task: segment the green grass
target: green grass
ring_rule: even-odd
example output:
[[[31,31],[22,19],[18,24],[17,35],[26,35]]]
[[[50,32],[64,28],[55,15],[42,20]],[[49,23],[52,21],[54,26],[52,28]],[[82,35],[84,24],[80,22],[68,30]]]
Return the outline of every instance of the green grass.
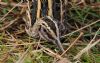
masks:
[[[16,7],[13,11],[8,14],[4,19],[5,19],[4,21],[0,22],[0,29],[5,26],[9,24],[9,22],[10,22],[18,16],[21,18],[17,20],[17,21],[10,26],[8,27],[4,30],[0,31],[0,63],[14,63],[19,60],[29,47],[31,43],[31,46],[27,54],[23,59],[23,63],[51,63],[55,60],[58,60],[54,58],[56,57],[51,57],[53,56],[48,54],[44,52],[43,52],[42,48],[38,46],[40,45],[36,44],[39,43],[39,38],[38,40],[28,36],[25,31],[25,27],[26,25],[22,18],[25,14],[27,12],[23,12],[21,16],[19,13],[21,12],[22,8],[20,7]],[[82,8],[80,8],[80,5],[78,5],[71,3],[67,10],[69,10],[66,13],[68,17],[68,22],[66,22],[72,26],[71,28],[69,25],[68,30],[67,34],[68,33],[69,33],[80,28],[97,20],[100,19],[100,7],[98,8],[91,8],[91,5],[87,5]],[[86,47],[86,46],[93,37],[94,36],[96,31],[100,28],[100,22],[97,23],[87,28],[80,31],[81,32],[85,33],[84,34],[77,42],[80,44],[76,45],[75,45],[70,49],[68,51],[65,55],[64,58],[68,58],[73,62],[74,62],[73,57],[81,50]],[[79,60],[83,63],[100,63],[100,47],[98,47],[100,43],[97,44],[97,45],[90,50],[89,49],[88,53],[84,53]],[[45,41],[40,41],[43,46],[50,49],[56,53],[61,53],[57,47],[53,44],[49,42]],[[70,36],[65,37],[65,39],[61,41],[66,44],[71,43],[79,36],[79,32],[76,33]],[[0,10],[0,18],[4,16],[13,6],[9,6],[1,5]],[[100,31],[98,31],[96,39],[100,39]],[[3,2],[11,4],[9,2],[9,0],[2,0]],[[71,45],[64,45],[65,49]],[[20,0],[16,0],[16,4],[18,2],[20,2]],[[100,2],[100,0],[96,0],[96,4],[98,2]],[[20,31],[24,31],[22,33],[18,32]],[[23,45],[18,45],[18,44],[22,44]],[[20,34],[17,34],[18,33]],[[67,55],[69,56],[66,56]]]

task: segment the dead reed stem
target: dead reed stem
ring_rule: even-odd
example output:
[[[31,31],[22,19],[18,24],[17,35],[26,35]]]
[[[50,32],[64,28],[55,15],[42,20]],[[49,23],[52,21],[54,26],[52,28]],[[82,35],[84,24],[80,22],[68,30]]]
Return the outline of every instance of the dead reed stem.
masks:
[[[52,10],[52,0],[48,0],[48,16],[53,17]]]
[[[37,5],[37,19],[41,18],[40,17],[41,9],[41,0],[38,0]]]

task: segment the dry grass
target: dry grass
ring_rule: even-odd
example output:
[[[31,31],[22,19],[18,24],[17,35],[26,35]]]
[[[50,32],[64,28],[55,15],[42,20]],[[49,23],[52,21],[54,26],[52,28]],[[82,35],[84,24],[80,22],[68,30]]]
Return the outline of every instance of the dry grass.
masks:
[[[21,1],[17,0],[0,0],[0,63],[79,63],[77,62],[84,63],[100,63],[100,20],[100,1],[98,0],[94,1],[86,0],[69,0],[71,1],[61,0],[57,1],[59,5],[59,3],[61,3],[59,7],[56,8],[58,9],[51,9],[53,8],[51,4],[52,3],[55,1],[51,0],[47,0],[48,2],[48,7],[47,16],[50,21],[51,22],[55,25],[51,27],[50,28],[50,24],[49,24],[43,20],[44,18],[41,14],[41,9],[42,3],[41,5],[42,0],[38,0],[36,17],[36,21],[33,26],[32,21],[32,2],[34,2],[34,0],[30,1],[26,0],[26,2]],[[44,35],[45,33],[44,31],[40,32],[40,27],[44,29],[50,35]],[[57,47],[56,45],[52,44],[52,42],[60,46]],[[63,51],[64,52],[62,52],[58,49],[62,48]],[[56,31],[53,30],[52,27],[55,28]],[[52,12],[58,12],[56,13],[52,14],[54,13]],[[51,36],[52,38],[48,37]],[[40,37],[37,36],[41,35],[40,36]],[[65,50],[63,50],[64,47]],[[52,18],[55,17],[54,19]],[[60,10],[59,8],[60,6]]]

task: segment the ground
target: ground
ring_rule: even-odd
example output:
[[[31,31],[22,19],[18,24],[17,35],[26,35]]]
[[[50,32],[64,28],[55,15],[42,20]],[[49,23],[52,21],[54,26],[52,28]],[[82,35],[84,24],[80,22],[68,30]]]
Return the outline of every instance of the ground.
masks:
[[[54,8],[53,11],[54,19],[58,21],[62,21],[66,29],[62,30],[62,27],[60,27],[61,23],[57,26],[59,26],[60,34],[60,40],[65,51],[63,52],[61,52],[57,46],[50,41],[44,40],[43,40],[40,38],[35,38],[31,36],[26,32],[26,28],[29,26],[26,21],[29,21],[31,17],[34,21],[33,17],[37,18],[36,17],[35,14],[31,14],[35,12],[32,12],[32,11],[37,11],[35,7],[34,7],[35,5],[32,6],[32,1],[24,0],[24,2],[22,2],[19,0],[0,0],[0,63],[76,63],[74,62],[79,63],[100,63],[100,0],[68,0],[60,0],[55,2],[58,3],[58,7]],[[60,5],[59,7],[59,3],[61,3],[61,1],[63,5],[62,6]],[[44,10],[42,11],[46,11],[48,10]],[[26,20],[25,22],[24,17]],[[31,11],[29,10],[33,10]],[[67,4],[66,2],[67,1]],[[64,5],[66,6],[63,6]]]

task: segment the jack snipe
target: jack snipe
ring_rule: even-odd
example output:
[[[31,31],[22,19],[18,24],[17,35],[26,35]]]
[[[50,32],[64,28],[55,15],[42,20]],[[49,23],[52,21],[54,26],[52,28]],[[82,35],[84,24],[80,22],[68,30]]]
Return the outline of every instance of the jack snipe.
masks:
[[[52,0],[34,0],[34,2],[33,3],[34,7],[33,10],[35,10],[31,12],[35,14],[32,14],[33,19],[32,17],[32,22],[33,22],[32,26],[28,26],[28,28],[26,28],[26,32],[31,36],[34,37],[38,37],[38,36],[45,40],[52,42],[57,45],[59,49],[63,52],[64,50],[61,44],[59,36],[59,29],[57,21],[53,19],[52,10]],[[34,4],[38,4],[36,5],[35,6]]]

